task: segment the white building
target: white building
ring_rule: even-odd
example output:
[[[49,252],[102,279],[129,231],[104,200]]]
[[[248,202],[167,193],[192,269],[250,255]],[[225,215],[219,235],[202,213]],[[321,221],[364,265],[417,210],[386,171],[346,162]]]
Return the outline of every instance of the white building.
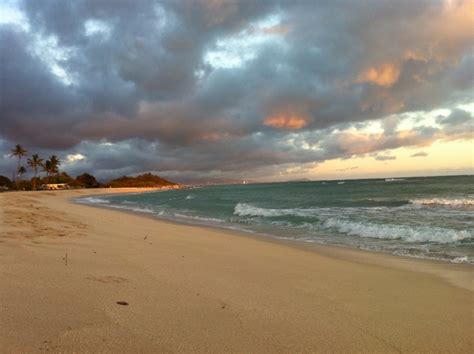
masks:
[[[55,190],[68,189],[69,187],[70,186],[66,183],[51,183],[47,184],[43,184],[41,185],[41,189],[46,190]]]

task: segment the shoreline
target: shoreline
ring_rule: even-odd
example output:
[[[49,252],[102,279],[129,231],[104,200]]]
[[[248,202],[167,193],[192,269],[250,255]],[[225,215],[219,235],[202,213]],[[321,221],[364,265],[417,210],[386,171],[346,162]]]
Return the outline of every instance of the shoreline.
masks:
[[[357,248],[349,245],[312,242],[308,242],[281,237],[275,235],[252,232],[252,231],[211,224],[202,223],[170,218],[162,217],[154,213],[150,213],[100,204],[78,202],[77,199],[87,198],[91,196],[96,197],[105,197],[111,194],[117,195],[136,194],[136,190],[131,192],[107,193],[88,195],[70,199],[71,203],[102,209],[110,210],[158,221],[171,225],[180,226],[180,225],[220,231],[233,236],[250,238],[258,241],[274,243],[310,252],[314,252],[344,259],[350,256],[352,260],[360,260],[374,264],[384,265],[406,270],[415,268],[431,274],[436,274],[450,282],[454,285],[474,292],[474,277],[470,277],[474,274],[474,264],[459,262],[451,262],[446,260],[394,254],[388,251]],[[159,189],[143,191],[143,193],[147,193],[159,191]],[[455,274],[460,271],[464,273],[463,275]]]
[[[423,260],[318,244],[314,247],[297,247],[278,240],[207,227],[184,225],[113,209],[74,203],[71,198],[104,195],[104,190],[75,190],[52,192],[20,192],[0,194],[0,260],[1,302],[9,305],[1,307],[0,347],[10,352],[63,351],[148,352],[152,351],[181,352],[262,352],[345,351],[398,352],[403,351],[472,352],[473,304],[471,265]],[[117,306],[116,301],[126,301],[130,306]]]

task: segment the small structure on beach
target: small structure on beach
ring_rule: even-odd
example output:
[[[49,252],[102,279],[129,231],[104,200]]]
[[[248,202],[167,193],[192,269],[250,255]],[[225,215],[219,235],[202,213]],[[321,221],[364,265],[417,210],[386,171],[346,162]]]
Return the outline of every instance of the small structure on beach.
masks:
[[[50,183],[48,184],[43,184],[41,185],[41,189],[46,190],[55,190],[68,189],[71,187],[66,183]]]

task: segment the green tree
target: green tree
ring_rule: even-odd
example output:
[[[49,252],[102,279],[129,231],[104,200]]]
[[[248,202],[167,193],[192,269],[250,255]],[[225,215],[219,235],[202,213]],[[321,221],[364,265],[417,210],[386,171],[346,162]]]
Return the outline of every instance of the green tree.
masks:
[[[99,184],[94,176],[88,173],[84,173],[76,177],[76,180],[79,185],[86,188],[94,188],[99,187]]]
[[[0,187],[2,187],[8,189],[12,187],[12,183],[9,178],[4,176],[0,175]]]
[[[62,172],[56,176],[56,183],[63,183],[72,184],[76,181],[74,179],[65,172]]]
[[[21,163],[21,159],[22,157],[27,155],[27,150],[23,148],[20,144],[16,144],[14,149],[11,150],[11,152],[10,156],[18,158],[18,162],[16,172],[15,182],[17,182],[17,181],[19,174]],[[16,183],[16,184],[18,188],[18,183]]]
[[[61,163],[59,159],[56,155],[52,155],[49,159],[45,161],[42,167],[43,167],[43,171],[46,172],[47,178],[47,184],[51,183],[51,178],[54,177],[56,181],[58,179],[59,171],[59,166]]]
[[[37,178],[38,168],[43,166],[43,159],[38,156],[40,155],[36,154],[33,154],[27,161],[28,165],[32,168],[34,172],[34,176],[32,180],[32,185],[33,190],[36,190],[37,188],[36,184],[37,182]]]

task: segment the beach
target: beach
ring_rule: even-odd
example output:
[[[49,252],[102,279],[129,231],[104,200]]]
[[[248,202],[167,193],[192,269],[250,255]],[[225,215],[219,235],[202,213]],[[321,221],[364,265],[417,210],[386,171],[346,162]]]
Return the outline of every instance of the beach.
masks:
[[[75,204],[71,199],[88,195],[131,192],[136,190],[99,189],[84,190],[0,193],[0,348],[5,352],[272,352],[434,352],[469,353],[473,351],[474,318],[472,265],[412,259],[340,247],[298,245],[244,235],[221,229],[178,224],[120,211]]]

